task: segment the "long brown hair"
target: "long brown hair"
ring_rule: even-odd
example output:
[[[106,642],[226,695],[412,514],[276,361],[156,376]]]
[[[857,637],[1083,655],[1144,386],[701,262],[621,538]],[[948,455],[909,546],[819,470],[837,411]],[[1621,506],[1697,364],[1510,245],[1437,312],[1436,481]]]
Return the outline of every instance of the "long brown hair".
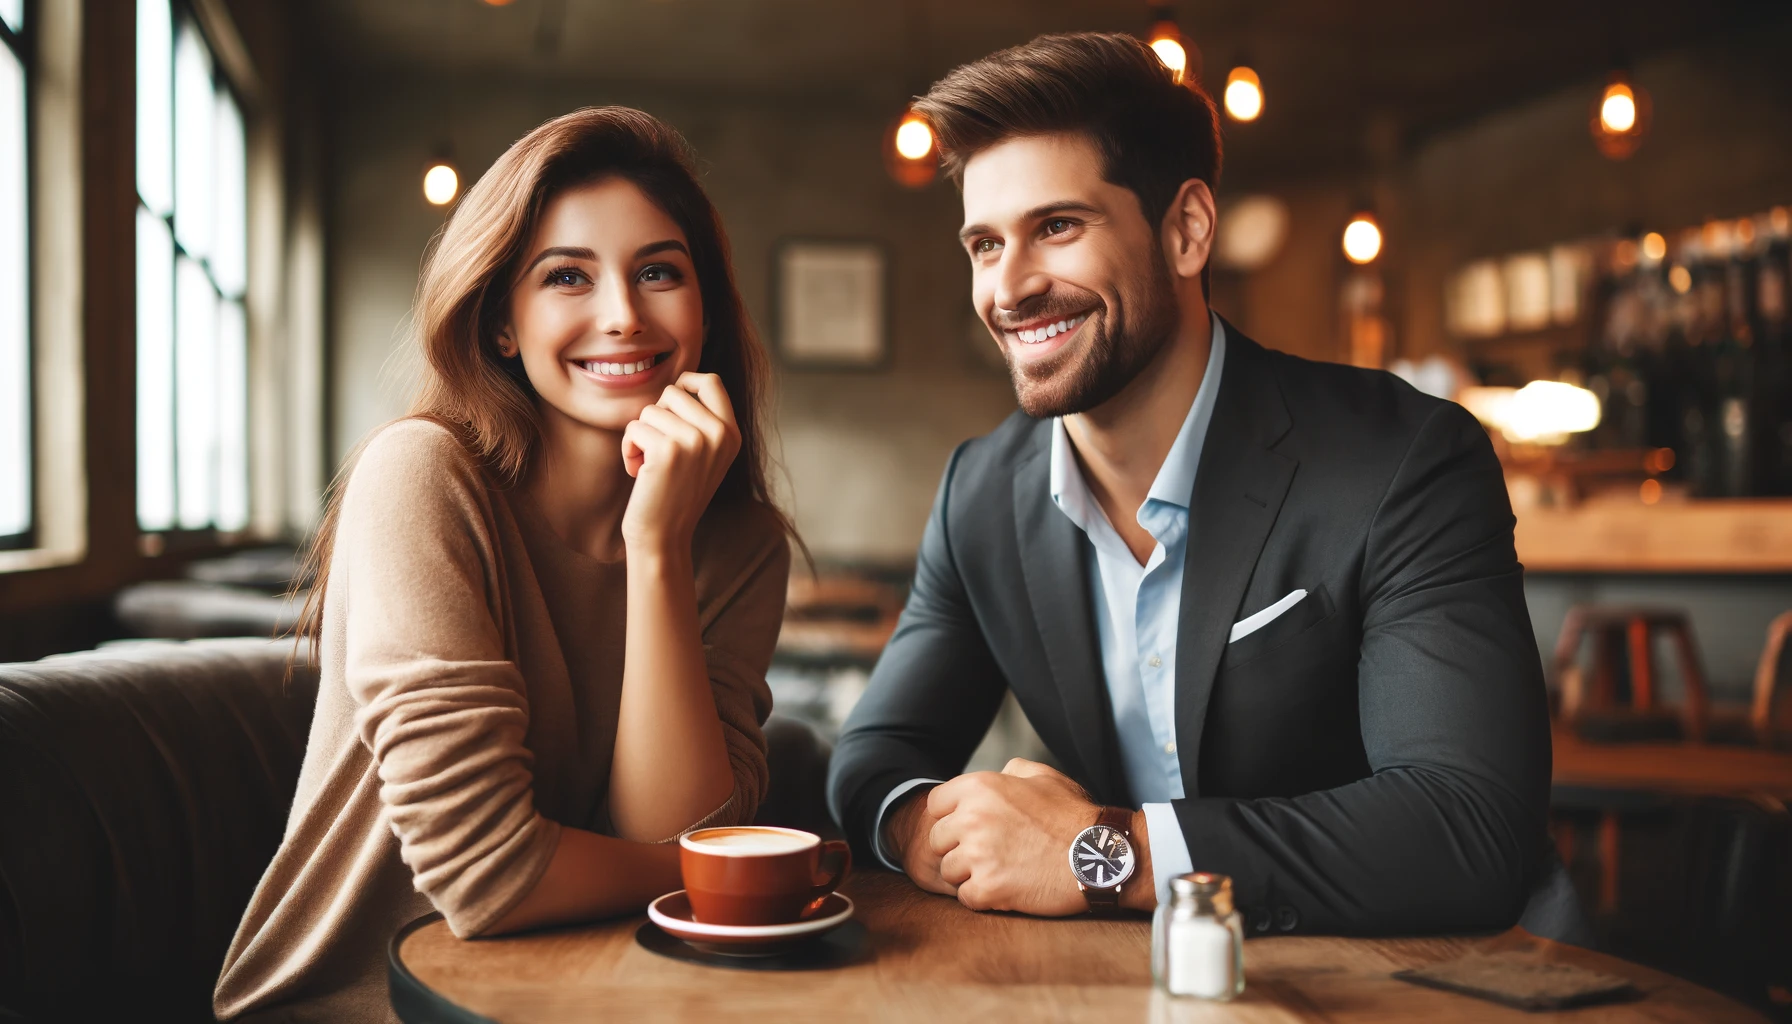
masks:
[[[538,399],[518,358],[501,356],[495,340],[507,318],[510,286],[547,203],[567,189],[612,175],[631,181],[678,224],[686,236],[700,289],[706,331],[698,371],[717,374],[732,401],[742,445],[711,502],[755,501],[772,510],[794,538],[790,522],[769,497],[763,418],[769,364],[740,298],[720,217],[698,183],[692,148],[674,128],[647,114],[624,106],[584,107],[544,123],[513,144],[466,193],[425,254],[413,314],[415,340],[425,360],[424,380],[408,414],[446,425],[501,487],[519,483],[539,440]],[[295,633],[316,645],[321,633],[323,604],[343,492],[356,457],[352,454],[336,477],[300,577],[313,583]]]

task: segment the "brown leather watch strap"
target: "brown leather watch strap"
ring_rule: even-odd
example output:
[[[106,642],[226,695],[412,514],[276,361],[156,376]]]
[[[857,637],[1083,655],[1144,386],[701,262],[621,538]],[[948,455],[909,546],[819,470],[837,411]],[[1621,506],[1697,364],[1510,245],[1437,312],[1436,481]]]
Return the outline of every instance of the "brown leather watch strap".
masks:
[[[1093,914],[1111,914],[1118,910],[1123,884],[1109,888],[1101,889],[1080,886],[1089,905],[1089,912]],[[1133,813],[1123,808],[1106,806],[1101,809],[1095,825],[1108,827],[1122,834],[1130,845],[1132,841],[1130,830]],[[1134,849],[1135,865],[1137,853]]]

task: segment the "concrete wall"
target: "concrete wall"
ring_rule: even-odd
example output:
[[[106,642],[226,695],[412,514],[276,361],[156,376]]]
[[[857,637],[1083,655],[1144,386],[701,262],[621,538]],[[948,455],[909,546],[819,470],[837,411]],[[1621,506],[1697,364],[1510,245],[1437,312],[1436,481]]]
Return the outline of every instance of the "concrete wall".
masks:
[[[701,156],[706,184],[730,231],[740,288],[769,345],[772,253],[779,240],[791,237],[870,239],[886,244],[892,260],[892,354],[886,369],[861,372],[821,372],[778,367],[776,381],[786,500],[817,556],[883,561],[912,558],[944,462],[955,443],[990,429],[1015,407],[1006,377],[980,363],[968,342],[969,268],[954,239],[961,214],[956,192],[945,182],[914,193],[891,183],[881,164],[881,134],[895,110],[772,98],[679,96],[587,84],[524,85],[506,80],[445,82],[405,78],[344,80],[335,87],[331,217],[332,449],[338,459],[369,429],[403,412],[416,371],[405,340],[406,320],[421,253],[443,216],[421,198],[421,174],[438,145],[451,141],[465,179],[471,181],[513,140],[552,116],[586,104],[626,103],[659,115],[685,132]]]

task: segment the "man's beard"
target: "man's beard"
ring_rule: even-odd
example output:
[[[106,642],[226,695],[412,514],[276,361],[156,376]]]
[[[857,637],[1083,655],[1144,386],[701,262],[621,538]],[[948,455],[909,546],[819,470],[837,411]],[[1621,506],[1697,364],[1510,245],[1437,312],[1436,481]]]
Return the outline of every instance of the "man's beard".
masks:
[[[1148,283],[1135,294],[1122,294],[1124,309],[1137,312],[1130,320],[1111,308],[1104,308],[1096,293],[1055,289],[1040,297],[1033,310],[1017,311],[1016,320],[1032,320],[1055,312],[1070,315],[1083,310],[1099,310],[1100,316],[1091,315],[1081,328],[1092,332],[1087,339],[1035,365],[1017,362],[1008,343],[1003,344],[1018,402],[1025,413],[1036,419],[1072,415],[1094,409],[1120,393],[1162,351],[1178,327],[1179,313],[1169,272],[1160,255],[1152,251],[1145,261],[1152,271]]]

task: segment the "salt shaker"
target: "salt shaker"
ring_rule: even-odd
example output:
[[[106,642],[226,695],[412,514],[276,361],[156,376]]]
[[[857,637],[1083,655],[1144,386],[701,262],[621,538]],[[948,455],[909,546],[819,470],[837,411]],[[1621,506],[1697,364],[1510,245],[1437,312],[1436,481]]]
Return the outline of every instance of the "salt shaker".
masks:
[[[1153,978],[1173,996],[1228,1001],[1244,991],[1242,925],[1234,906],[1230,877],[1197,871],[1174,878],[1170,883],[1171,901],[1156,908],[1153,924]]]

